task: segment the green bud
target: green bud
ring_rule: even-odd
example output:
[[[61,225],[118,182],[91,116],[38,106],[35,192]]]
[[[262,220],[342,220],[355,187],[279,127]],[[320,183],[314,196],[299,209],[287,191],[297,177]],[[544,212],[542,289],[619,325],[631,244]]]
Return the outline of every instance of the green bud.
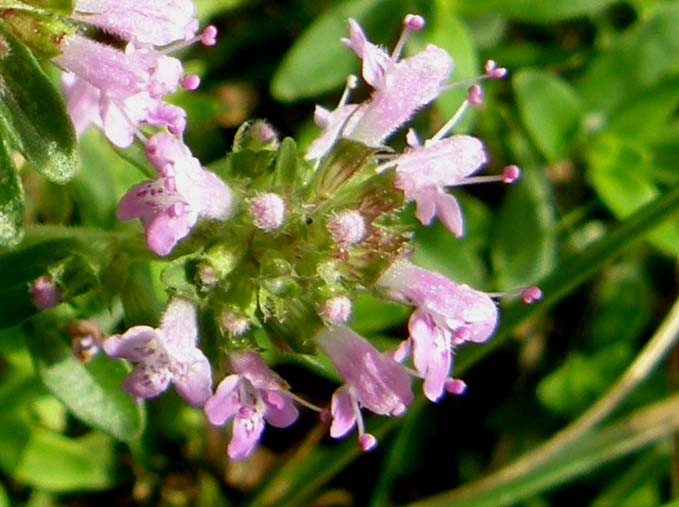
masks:
[[[233,147],[233,152],[239,152],[245,150],[259,151],[262,150],[276,150],[279,145],[278,135],[274,128],[265,120],[257,119],[259,120],[250,120],[243,123],[239,128],[234,138]]]

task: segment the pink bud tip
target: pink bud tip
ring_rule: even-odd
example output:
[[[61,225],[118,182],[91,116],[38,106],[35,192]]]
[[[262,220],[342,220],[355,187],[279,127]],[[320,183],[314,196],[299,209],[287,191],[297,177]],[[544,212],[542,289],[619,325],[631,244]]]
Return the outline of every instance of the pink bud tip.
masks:
[[[503,67],[497,67],[495,60],[488,60],[484,66],[484,70],[487,77],[493,79],[501,79],[507,76],[507,69]]]
[[[521,171],[519,167],[515,165],[510,165],[505,167],[503,171],[502,177],[503,183],[510,184],[516,181],[521,175]]]
[[[425,19],[419,15],[409,14],[404,17],[403,25],[407,30],[414,31],[418,31],[422,29],[425,25]]]
[[[482,91],[481,87],[477,85],[472,85],[468,90],[467,96],[467,100],[471,106],[480,106],[483,102]]]
[[[466,391],[467,387],[466,383],[460,379],[456,379],[450,378],[445,382],[445,388],[448,393],[452,395],[462,395]]]
[[[280,228],[283,224],[285,212],[285,203],[281,197],[274,193],[266,193],[251,200],[250,212],[255,226],[260,229],[266,232],[272,232]]]
[[[181,85],[184,90],[191,91],[195,90],[199,87],[200,83],[200,78],[196,75],[187,75],[182,78]]]
[[[367,231],[365,220],[361,213],[355,210],[343,210],[329,220],[327,228],[333,241],[339,245],[345,247],[351,246],[360,243],[366,237]]]
[[[368,433],[365,433],[359,436],[358,443],[359,447],[361,451],[366,452],[371,450],[375,448],[377,444],[377,439],[373,435]]]
[[[537,287],[529,287],[531,288],[524,289],[521,294],[521,297],[524,303],[531,304],[542,299],[542,291]]]
[[[216,44],[216,37],[218,33],[217,28],[213,25],[207,25],[204,29],[200,36],[201,43],[205,46],[212,46]]]
[[[36,308],[40,310],[44,310],[56,306],[60,301],[62,296],[60,291],[50,276],[44,275],[36,279],[29,288],[29,293],[32,301]]]
[[[319,314],[328,324],[335,326],[345,324],[350,318],[352,310],[352,304],[350,299],[345,296],[336,296],[325,301],[321,306],[319,310]]]

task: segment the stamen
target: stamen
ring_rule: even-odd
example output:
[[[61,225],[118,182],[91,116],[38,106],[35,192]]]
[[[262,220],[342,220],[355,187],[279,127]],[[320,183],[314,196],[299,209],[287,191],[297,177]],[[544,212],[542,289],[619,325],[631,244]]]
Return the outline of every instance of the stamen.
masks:
[[[497,67],[495,60],[487,60],[484,66],[485,76],[491,79],[502,79],[506,76],[508,72],[506,68],[502,67]]]
[[[437,141],[441,139],[451,131],[464,115],[468,108],[470,104],[469,100],[465,99],[461,105],[452,117],[439,130],[429,141]]]
[[[452,395],[459,395],[464,394],[467,388],[466,383],[460,379],[449,378],[445,383],[445,388],[448,393]]]
[[[531,304],[542,299],[542,291],[537,287],[530,287],[522,291],[521,296],[523,302],[527,304]]]
[[[199,38],[200,42],[205,46],[212,46],[216,44],[216,37],[218,33],[217,28],[213,25],[207,25],[204,29]]]
[[[509,165],[504,168],[503,173],[503,183],[510,184],[516,181],[521,175],[521,171],[519,167],[515,165]]]
[[[195,90],[199,87],[200,83],[200,78],[196,75],[187,75],[182,78],[180,85],[183,89],[187,91],[191,91]]]
[[[359,436],[358,443],[361,451],[366,452],[371,450],[375,448],[377,444],[377,440],[372,434],[368,433],[364,433],[363,435]]]
[[[343,93],[338,104],[338,107],[345,106],[348,102],[351,90],[354,90],[358,84],[358,79],[356,75],[351,74],[347,76],[346,83]]]
[[[526,287],[505,292],[493,293],[486,293],[489,297],[497,299],[520,297],[525,304],[532,304],[538,301],[542,298],[542,292],[538,287],[535,286],[531,287]]]
[[[198,42],[205,46],[212,46],[216,44],[217,28],[212,25],[207,25],[200,34],[192,38],[166,46],[159,51],[162,55],[169,55],[194,44]]]
[[[409,14],[405,16],[403,23],[403,29],[391,55],[392,60],[398,61],[411,32],[421,30],[425,24],[424,18],[418,15]]]
[[[281,391],[281,393],[287,396],[299,404],[319,413],[322,421],[323,416],[328,413],[328,409],[320,407],[296,395],[290,391]]]

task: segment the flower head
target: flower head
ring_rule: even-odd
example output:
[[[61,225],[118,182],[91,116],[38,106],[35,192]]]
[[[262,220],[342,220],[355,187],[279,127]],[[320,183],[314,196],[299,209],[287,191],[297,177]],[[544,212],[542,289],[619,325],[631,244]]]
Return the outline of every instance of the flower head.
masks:
[[[488,295],[464,285],[457,285],[443,276],[415,266],[405,261],[398,261],[384,273],[378,283],[394,299],[417,306],[409,321],[410,338],[407,345],[412,344],[414,365],[419,374],[424,380],[424,393],[432,401],[437,400],[443,393],[452,363],[452,349],[468,341],[485,342],[496,328],[498,315],[496,305]]]
[[[264,429],[265,421],[276,427],[288,427],[298,418],[298,412],[287,392],[287,384],[269,369],[257,354],[249,352],[230,355],[229,362],[233,373],[221,381],[212,397],[206,402],[204,410],[209,422],[216,426],[223,426],[229,419],[233,418],[232,438],[227,449],[228,455],[234,460],[244,459],[249,456],[256,445]]]
[[[109,357],[131,360],[136,366],[124,382],[123,388],[138,401],[160,395],[172,381],[180,396],[193,406],[199,407],[203,405],[211,394],[212,381],[210,363],[197,345],[198,333],[196,311],[191,303],[183,299],[175,298],[169,303],[158,329],[147,326],[134,326],[122,335],[115,335],[104,341],[102,347]]]
[[[155,253],[162,256],[169,254],[178,241],[187,236],[199,218],[225,219],[231,211],[232,204],[231,193],[225,183],[214,174],[202,168],[199,162],[179,139],[166,134],[157,134],[147,142],[147,156],[158,171],[159,177],[154,180],[144,182],[131,188],[122,199],[118,208],[117,217],[122,220],[140,219],[145,227],[147,245]]]

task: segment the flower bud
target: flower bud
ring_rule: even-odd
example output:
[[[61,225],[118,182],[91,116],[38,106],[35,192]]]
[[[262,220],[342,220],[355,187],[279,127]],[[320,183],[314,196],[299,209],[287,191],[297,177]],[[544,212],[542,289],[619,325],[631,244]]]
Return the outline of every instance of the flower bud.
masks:
[[[327,228],[334,242],[343,247],[351,246],[359,243],[366,237],[366,225],[364,217],[358,211],[352,210],[344,210],[330,219],[328,223]]]
[[[250,205],[250,214],[256,227],[266,232],[272,232],[280,228],[283,224],[285,212],[285,204],[282,198],[274,193],[266,193],[252,199]]]
[[[36,308],[43,310],[56,306],[62,300],[62,293],[50,276],[44,275],[36,279],[29,288],[29,293],[32,301]]]

